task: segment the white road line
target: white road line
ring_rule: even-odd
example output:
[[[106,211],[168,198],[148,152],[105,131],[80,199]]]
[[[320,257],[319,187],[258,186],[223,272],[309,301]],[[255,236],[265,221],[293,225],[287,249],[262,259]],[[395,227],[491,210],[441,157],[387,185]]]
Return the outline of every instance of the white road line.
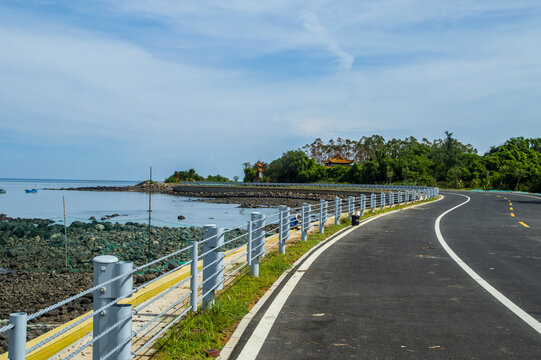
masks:
[[[540,334],[541,334],[541,323],[534,318],[515,304],[486,281],[472,269],[448,246],[441,233],[440,228],[440,222],[443,217],[450,212],[468,203],[472,199],[468,196],[460,194],[455,194],[467,198],[466,201],[444,212],[436,219],[435,226],[435,232],[440,243],[454,261],[469,275],[480,285],[493,296],[515,314]]]
[[[265,313],[241,352],[236,360],[252,360],[256,358],[270,331],[284,304],[306,271],[315,260],[322,253],[333,244],[351,232],[358,228],[353,226],[350,230],[346,231],[321,247],[310,256],[305,261],[292,276],[277,295]],[[375,217],[368,220],[371,220],[375,219]],[[368,222],[367,219],[363,224]]]
[[[252,360],[256,358],[284,304],[306,271],[317,258],[329,247],[353,231],[376,219],[402,211],[413,209],[417,207],[440,201],[442,197],[431,202],[418,204],[405,208],[380,214],[365,220],[356,227],[353,227],[349,230],[345,231],[334,239],[329,241],[311,254],[291,277],[274,299],[256,327],[236,360]]]

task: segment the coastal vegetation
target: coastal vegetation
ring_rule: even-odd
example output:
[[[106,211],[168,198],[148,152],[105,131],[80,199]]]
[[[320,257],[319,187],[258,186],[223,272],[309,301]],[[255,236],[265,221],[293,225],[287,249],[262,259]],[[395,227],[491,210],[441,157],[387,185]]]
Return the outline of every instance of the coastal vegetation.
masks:
[[[200,181],[221,182],[228,182],[232,181],[225,177],[218,174],[216,175],[210,175],[206,178],[198,174],[195,169],[191,169],[182,171],[175,171],[172,175],[165,179],[165,183],[173,183],[185,181]]]
[[[386,140],[381,136],[375,135],[357,140],[341,139],[329,140],[326,144],[319,138],[297,150],[288,151],[278,158],[265,165],[264,175],[260,182],[292,182],[296,183],[317,182],[340,183],[395,184],[434,186],[460,189],[464,188],[508,190],[541,191],[541,138],[511,138],[501,145],[491,147],[484,155],[479,155],[472,145],[463,143],[454,138],[451,133],[445,132],[445,138],[432,141],[425,139],[419,141],[414,137]],[[325,167],[322,162],[340,155],[355,162],[350,166],[341,166]],[[245,181],[254,181],[256,172],[255,165],[245,164]]]

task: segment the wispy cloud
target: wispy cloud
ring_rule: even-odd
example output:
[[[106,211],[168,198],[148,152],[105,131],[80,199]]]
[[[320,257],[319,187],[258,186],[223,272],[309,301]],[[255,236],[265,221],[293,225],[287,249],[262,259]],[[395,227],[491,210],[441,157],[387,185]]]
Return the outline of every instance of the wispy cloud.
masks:
[[[135,0],[131,1],[59,3],[53,8],[42,2],[21,6],[3,3],[0,8],[0,131],[4,148],[31,156],[32,150],[50,164],[51,178],[60,167],[56,155],[61,152],[71,159],[75,178],[89,167],[78,163],[78,156],[115,172],[114,162],[144,168],[151,161],[164,177],[173,168],[197,167],[203,173],[240,174],[243,161],[270,160],[317,137],[340,136],[354,138],[377,131],[389,137],[404,134],[430,138],[439,137],[446,129],[482,150],[513,135],[540,136],[538,99],[541,95],[541,5],[531,1],[427,1],[414,0],[331,2],[272,1],[258,2],[241,0],[231,2],[209,1],[189,2]],[[0,161],[8,165],[5,176],[37,176],[25,172],[24,161],[10,162],[7,152],[0,150]],[[121,174],[103,174],[111,178],[126,178],[124,167]],[[97,155],[87,154],[94,147]]]
[[[303,12],[300,16],[303,21],[305,28],[315,35],[318,41],[325,45],[329,51],[338,57],[340,65],[340,67],[346,70],[350,69],[354,61],[354,57],[343,50],[338,43],[335,38],[333,38],[326,28],[320,24],[320,22],[315,14],[311,12]]]

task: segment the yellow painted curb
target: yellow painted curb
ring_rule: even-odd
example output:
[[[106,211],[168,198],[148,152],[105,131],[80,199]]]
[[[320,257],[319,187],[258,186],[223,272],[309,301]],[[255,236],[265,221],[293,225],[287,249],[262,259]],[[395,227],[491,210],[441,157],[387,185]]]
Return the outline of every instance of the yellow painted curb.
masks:
[[[92,331],[92,318],[89,318],[48,343],[28,354],[26,358],[30,360],[38,360],[50,358],[64,349],[81,339]],[[143,288],[128,298],[118,302],[122,304],[129,304],[136,306],[148,300],[190,276],[190,266],[184,266],[182,268]],[[27,349],[67,328],[92,313],[90,311],[42,335],[27,342]],[[227,259],[241,252],[246,251],[246,244],[228,255],[224,258]],[[8,353],[0,354],[0,360],[8,360]],[[276,234],[269,237],[268,241],[277,239],[278,235]],[[198,268],[202,269],[203,260],[198,261]],[[290,230],[291,234],[296,230]]]

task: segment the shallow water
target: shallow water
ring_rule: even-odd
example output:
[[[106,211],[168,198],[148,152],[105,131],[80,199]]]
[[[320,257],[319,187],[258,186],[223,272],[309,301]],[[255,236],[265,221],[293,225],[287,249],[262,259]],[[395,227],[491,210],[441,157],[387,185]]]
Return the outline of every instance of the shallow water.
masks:
[[[120,186],[137,184],[141,181],[107,181],[85,180],[53,180],[31,179],[0,179],[0,188],[6,189],[6,194],[0,194],[0,214],[5,214],[10,217],[39,218],[51,219],[59,223],[63,223],[63,212],[62,197],[65,196],[66,208],[66,221],[69,225],[72,221],[87,221],[92,216],[99,220],[105,216],[117,213],[121,215],[107,221],[123,223],[129,221],[144,223],[148,223],[148,194],[133,192],[107,192],[85,191],[43,190],[45,188],[65,188],[95,186]],[[202,202],[192,198],[161,194],[152,194],[152,224],[159,226],[202,226],[206,224],[215,224],[219,227],[231,228],[243,226],[250,218],[250,213],[256,211],[268,215],[276,212],[276,209],[268,208],[253,209],[239,208],[237,204],[218,204]],[[24,189],[35,188],[39,189],[37,193],[25,193]],[[186,216],[186,220],[177,220],[178,215]]]

